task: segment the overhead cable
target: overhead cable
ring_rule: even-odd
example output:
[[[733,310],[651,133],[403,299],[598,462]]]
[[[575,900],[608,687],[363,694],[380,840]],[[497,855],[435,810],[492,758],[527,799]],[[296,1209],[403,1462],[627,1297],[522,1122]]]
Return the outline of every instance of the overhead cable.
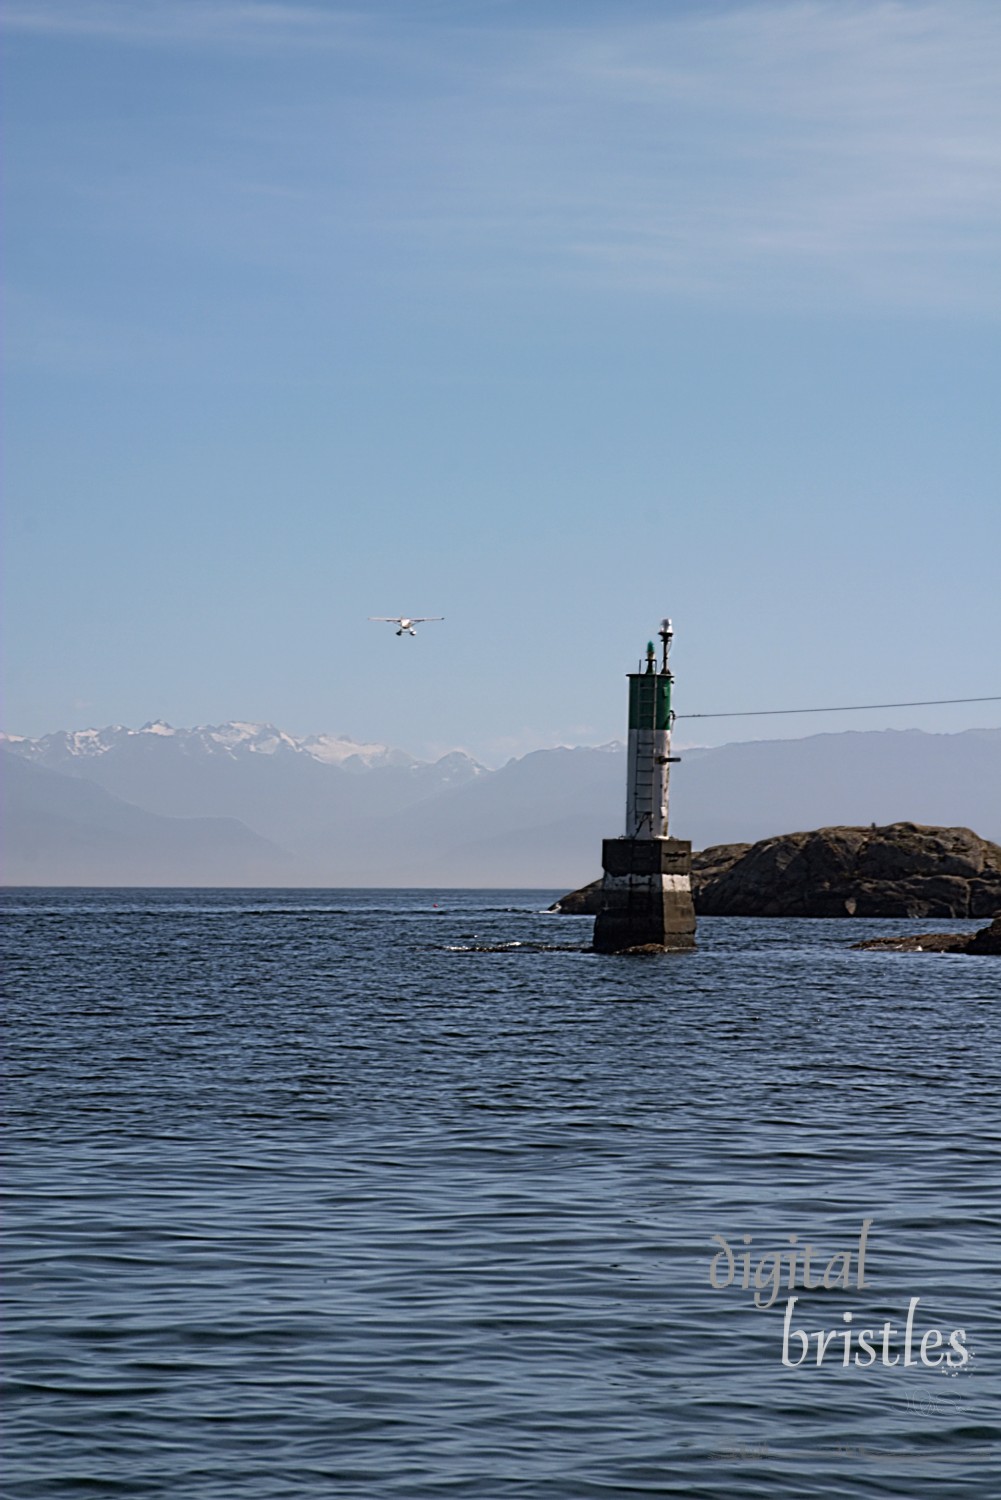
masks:
[[[821,713],[846,712],[879,709],[890,709],[920,706],[941,706],[955,704],[963,704],[993,702],[1001,702],[1001,695],[983,697],[963,698],[944,700],[922,700],[899,703],[888,703],[857,705],[844,705],[824,707],[682,714],[674,715],[679,719],[695,719]]]

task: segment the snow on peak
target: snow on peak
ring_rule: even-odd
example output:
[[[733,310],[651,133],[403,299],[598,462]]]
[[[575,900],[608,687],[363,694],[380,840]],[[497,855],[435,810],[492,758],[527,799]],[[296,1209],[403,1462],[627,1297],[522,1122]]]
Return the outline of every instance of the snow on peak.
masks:
[[[235,721],[177,729],[162,719],[154,719],[135,729],[119,725],[73,731],[60,731],[37,739],[3,734],[2,741],[10,751],[55,767],[133,746],[171,753],[171,744],[184,757],[219,756],[232,759],[248,756],[305,756],[321,763],[356,773],[377,767],[418,768],[426,764],[408,753],[377,742],[358,742],[347,736],[327,733],[298,738],[267,722]]]
[[[217,726],[199,726],[190,733],[199,737],[206,748],[217,747],[232,752],[239,749],[258,754],[274,754],[284,747],[296,752],[301,748],[299,742],[271,724],[242,721],[231,721]]]
[[[109,726],[102,729],[91,728],[77,731],[58,731],[37,739],[14,735],[4,735],[0,737],[6,745],[28,760],[43,761],[54,757],[60,759],[100,756],[115,743],[118,738],[131,732],[120,726]]]
[[[129,732],[120,726],[109,726],[102,729],[88,729],[80,731],[61,732],[44,738],[42,742],[27,742],[32,743],[62,742],[66,753],[70,755],[83,756],[99,756],[114,744],[118,737]]]
[[[391,750],[385,744],[356,742],[347,737],[328,733],[310,736],[299,742],[300,748],[316,760],[326,764],[341,765],[352,759],[356,766],[359,762],[368,767],[380,763],[401,764],[413,764],[415,759],[404,752]]]

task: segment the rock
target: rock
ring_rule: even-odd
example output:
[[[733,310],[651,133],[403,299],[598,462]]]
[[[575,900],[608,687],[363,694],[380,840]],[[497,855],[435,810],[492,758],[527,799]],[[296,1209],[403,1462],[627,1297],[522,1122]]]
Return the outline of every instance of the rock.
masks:
[[[692,855],[692,867],[693,889],[698,889],[707,884],[729,869],[753,847],[749,843],[734,843],[732,844],[714,845]]]
[[[990,926],[979,930],[968,941],[963,951],[970,954],[983,955],[1001,955],[1001,914],[997,914]]]
[[[695,905],[699,914],[794,917],[960,917],[992,916],[1001,906],[1001,848],[962,828],[936,828],[898,822],[884,827],[834,827],[762,840],[696,888]]]
[[[602,880],[599,879],[561,898],[547,909],[558,914],[596,916],[599,907]]]
[[[936,933],[871,939],[852,945],[855,949],[893,951],[952,952],[976,955],[1001,955],[1001,915],[995,917],[991,925],[971,934],[948,934]]]
[[[904,822],[878,827],[836,827],[778,836],[753,844],[715,845],[692,856],[692,881],[695,910],[700,915],[803,917],[989,918],[1001,908],[1001,848],[965,828],[935,828]],[[550,910],[577,915],[595,915],[600,901],[600,880],[557,901]]]
[[[915,935],[883,937],[870,939],[851,945],[853,949],[897,952],[910,951],[945,952],[965,951],[965,945],[971,935],[956,934],[928,933]]]

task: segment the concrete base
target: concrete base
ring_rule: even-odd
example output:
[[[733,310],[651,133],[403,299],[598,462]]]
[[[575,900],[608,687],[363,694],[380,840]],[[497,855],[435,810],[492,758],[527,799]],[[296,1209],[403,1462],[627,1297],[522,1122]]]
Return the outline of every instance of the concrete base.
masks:
[[[602,861],[604,872],[601,893],[601,906],[595,922],[593,945],[595,951],[610,953],[639,948],[666,950],[692,950],[695,946],[696,919],[691,891],[691,842],[672,838],[643,839],[617,838],[603,841]]]

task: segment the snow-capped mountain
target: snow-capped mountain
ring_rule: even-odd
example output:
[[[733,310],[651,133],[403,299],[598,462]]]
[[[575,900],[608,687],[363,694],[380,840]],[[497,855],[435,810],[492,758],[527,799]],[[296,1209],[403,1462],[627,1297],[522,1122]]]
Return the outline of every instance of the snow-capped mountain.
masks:
[[[36,739],[4,735],[0,747],[41,769],[97,783],[113,796],[162,817],[232,817],[284,848],[297,849],[318,839],[325,845],[349,825],[370,817],[397,817],[409,806],[489,775],[473,758],[457,750],[431,763],[380,743],[357,741],[332,734],[296,737],[273,725],[241,721],[180,729],[158,719],[137,729],[121,726],[53,733]]]
[[[236,759],[252,755],[304,755],[319,762],[357,770],[381,766],[417,766],[425,764],[406,752],[376,743],[359,743],[346,736],[326,734],[297,738],[270,724],[239,721],[177,729],[161,719],[134,729],[118,725],[74,731],[59,731],[36,739],[0,734],[0,744],[37,764],[53,769],[72,769],[72,762],[81,757],[96,757],[119,751],[125,746],[169,740],[177,753],[187,756],[212,755]],[[472,775],[483,769],[466,756]]]
[[[382,745],[325,734],[300,739],[271,725],[239,722],[184,730],[156,721],[136,730],[118,726],[49,735],[37,740],[6,736],[0,746],[8,803],[8,851],[4,877],[10,883],[193,883],[333,885],[530,885],[569,888],[597,875],[602,840],[620,829],[625,787],[625,752],[620,746],[535,751],[490,772],[459,750],[430,763]],[[904,821],[971,828],[985,838],[1001,840],[1001,730],[982,729],[946,736],[907,731],[848,732],[686,751],[672,779],[672,829],[697,847],[834,824]]]

